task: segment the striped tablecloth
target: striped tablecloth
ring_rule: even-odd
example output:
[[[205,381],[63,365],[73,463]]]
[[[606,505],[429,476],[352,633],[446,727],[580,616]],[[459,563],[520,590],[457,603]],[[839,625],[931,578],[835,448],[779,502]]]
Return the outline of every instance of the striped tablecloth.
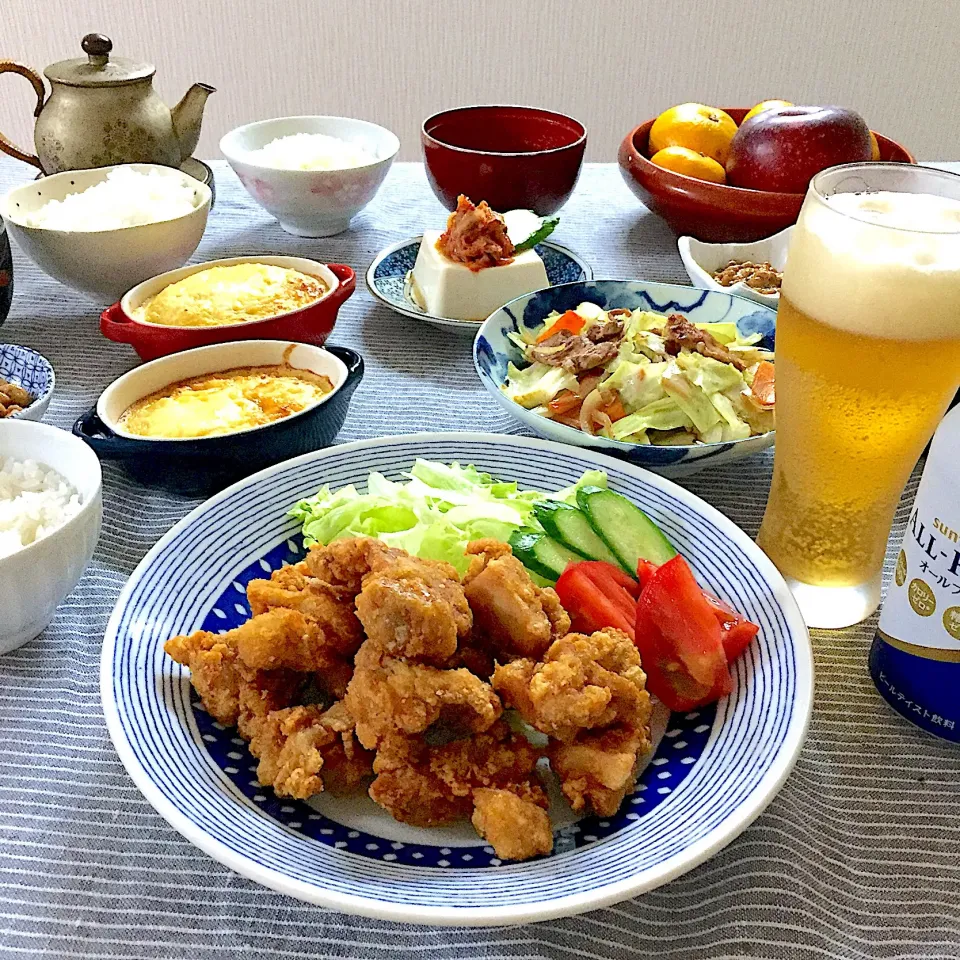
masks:
[[[960,958],[960,751],[925,736],[891,713],[873,689],[864,664],[875,621],[846,631],[813,635],[818,683],[812,728],[797,767],[780,795],[748,831],[715,858],[665,888],[621,905],[579,917],[526,927],[460,930],[390,924],[329,913],[260,888],[209,859],[168,827],[140,795],[116,758],[101,712],[97,678],[105,622],[124,582],[146,551],[195,501],[146,490],[107,464],[103,534],[93,564],[43,636],[0,660],[0,956],[185,960],[383,958],[409,953],[440,960],[495,958],[714,960],[731,957],[794,958]],[[342,311],[334,340],[364,353],[368,371],[339,438],[343,441],[395,433],[455,429],[519,432],[477,384],[467,341],[393,314],[373,301],[362,282]],[[429,191],[420,164],[397,164],[376,201],[339,237],[309,241],[289,236],[249,199],[228,168],[217,164],[218,199],[197,259],[256,253],[286,253],[351,264],[362,274],[378,249],[441,221],[444,213]],[[96,309],[16,254],[14,307],[0,338],[39,349],[55,366],[58,386],[47,420],[67,428],[113,379],[137,362],[131,350],[99,337]],[[637,204],[612,165],[588,166],[555,236],[593,263],[597,276],[687,282],[666,225]],[[731,467],[709,469],[683,483],[755,535],[767,494],[772,456],[765,453]],[[0,162],[0,191],[26,179],[26,166]],[[916,477],[897,516],[892,542],[899,541]]]

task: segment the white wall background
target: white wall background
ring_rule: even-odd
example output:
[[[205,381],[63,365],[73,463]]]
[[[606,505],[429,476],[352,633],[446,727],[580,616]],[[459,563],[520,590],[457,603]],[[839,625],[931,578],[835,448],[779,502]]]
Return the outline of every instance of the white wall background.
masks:
[[[172,105],[195,79],[213,83],[219,90],[208,102],[198,156],[217,157],[219,136],[240,123],[285,114],[330,112],[382,122],[401,138],[403,159],[419,158],[419,122],[430,113],[449,106],[480,102],[529,103],[568,112],[585,123],[589,133],[588,160],[611,161],[626,130],[675,103],[693,99],[717,105],[745,105],[774,96],[800,103],[838,103],[858,109],[874,128],[905,143],[922,159],[960,159],[960,0],[537,0],[82,0],[2,0],[0,7],[0,55],[40,68],[57,59],[81,55],[79,40],[87,32],[100,31],[112,36],[115,52],[156,63],[158,90]],[[32,143],[32,95],[26,80],[0,75],[0,130],[22,145]]]

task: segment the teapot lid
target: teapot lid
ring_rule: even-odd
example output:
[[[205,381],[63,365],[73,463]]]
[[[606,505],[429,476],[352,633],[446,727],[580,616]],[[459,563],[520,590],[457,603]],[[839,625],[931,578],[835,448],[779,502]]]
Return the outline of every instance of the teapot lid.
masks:
[[[48,66],[43,72],[50,81],[73,86],[90,87],[117,86],[149,78],[155,74],[154,65],[120,57],[109,57],[113,47],[112,41],[104,35],[92,33],[82,38],[81,47],[88,57],[59,61]]]

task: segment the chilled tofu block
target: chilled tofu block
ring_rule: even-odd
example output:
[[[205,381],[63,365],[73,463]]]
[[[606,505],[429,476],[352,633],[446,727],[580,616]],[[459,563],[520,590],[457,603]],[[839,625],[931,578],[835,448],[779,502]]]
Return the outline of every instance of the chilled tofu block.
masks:
[[[482,320],[509,301],[519,296],[549,286],[543,262],[533,249],[518,253],[510,263],[474,271],[464,264],[451,261],[436,248],[441,231],[425,231],[414,267],[412,280],[414,296],[427,312],[437,316],[461,320]]]

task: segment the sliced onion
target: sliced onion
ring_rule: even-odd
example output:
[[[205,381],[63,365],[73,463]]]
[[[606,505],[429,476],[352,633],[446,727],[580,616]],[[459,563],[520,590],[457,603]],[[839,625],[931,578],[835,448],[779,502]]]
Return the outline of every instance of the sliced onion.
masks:
[[[595,388],[586,396],[581,407],[579,417],[581,430],[590,435],[594,435],[594,423],[600,413],[600,409],[605,405],[604,399],[599,389]]]

